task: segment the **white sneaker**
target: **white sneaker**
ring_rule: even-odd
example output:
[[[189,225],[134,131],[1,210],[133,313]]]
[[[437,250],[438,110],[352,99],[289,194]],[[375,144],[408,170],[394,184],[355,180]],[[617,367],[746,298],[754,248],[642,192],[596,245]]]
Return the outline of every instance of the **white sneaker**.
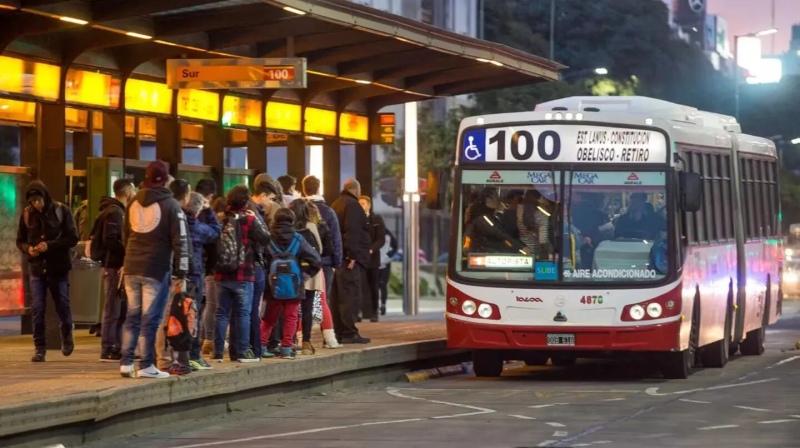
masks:
[[[138,371],[138,378],[162,379],[167,378],[171,375],[169,373],[159,370],[154,364],[149,367]]]
[[[129,378],[136,378],[136,371],[135,367],[132,363],[131,365],[121,365],[120,368],[120,373],[122,377]]]
[[[333,329],[327,329],[322,331],[323,335],[324,344],[323,345],[324,348],[334,349],[342,347],[336,338],[335,334]]]

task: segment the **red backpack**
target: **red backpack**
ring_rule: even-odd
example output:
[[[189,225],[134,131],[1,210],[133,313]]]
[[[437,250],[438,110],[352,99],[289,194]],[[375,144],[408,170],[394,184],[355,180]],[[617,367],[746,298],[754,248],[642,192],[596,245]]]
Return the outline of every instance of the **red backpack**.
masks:
[[[197,316],[198,312],[196,300],[185,292],[173,294],[173,299],[171,304],[167,330],[167,336],[170,346],[177,351],[186,351],[190,350],[193,340],[197,335],[198,331],[197,326]]]

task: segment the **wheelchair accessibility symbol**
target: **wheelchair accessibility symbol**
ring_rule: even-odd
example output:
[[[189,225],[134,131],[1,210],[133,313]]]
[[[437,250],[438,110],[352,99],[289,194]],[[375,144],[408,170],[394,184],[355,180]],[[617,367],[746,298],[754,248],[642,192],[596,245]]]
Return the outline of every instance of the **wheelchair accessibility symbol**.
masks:
[[[485,161],[485,154],[483,149],[478,145],[482,145],[485,140],[485,131],[481,130],[470,132],[465,136],[463,151],[463,158],[468,161]]]

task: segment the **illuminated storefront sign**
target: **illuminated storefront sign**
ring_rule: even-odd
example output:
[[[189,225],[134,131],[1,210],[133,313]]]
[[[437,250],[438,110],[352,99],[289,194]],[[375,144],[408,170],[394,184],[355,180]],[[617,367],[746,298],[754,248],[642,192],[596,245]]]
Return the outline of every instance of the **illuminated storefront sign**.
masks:
[[[343,139],[349,139],[361,141],[367,141],[369,137],[369,121],[368,117],[349,113],[341,113],[339,121],[339,136]]]
[[[0,91],[9,93],[29,95],[48,100],[57,100],[59,96],[59,91],[61,70],[58,66],[3,56],[0,56]]]
[[[164,84],[135,79],[127,79],[125,90],[125,108],[128,110],[168,115],[172,113],[172,104],[173,92]]]
[[[328,110],[307,107],[305,111],[305,123],[304,132],[307,134],[312,134],[330,136],[336,136],[336,112]]]
[[[219,120],[219,95],[215,93],[199,90],[193,90],[185,89],[178,92],[178,116],[185,118],[191,118],[209,121],[215,121]]]
[[[35,123],[36,107],[36,103],[10,100],[0,98],[0,121],[9,121],[17,123],[27,123],[31,124]]]
[[[68,70],[65,82],[65,98],[67,103],[80,104],[113,108],[118,107],[120,94],[120,80],[113,76],[101,73],[78,70]]]
[[[259,128],[261,127],[262,102],[258,100],[249,99],[232,96],[226,96],[223,101],[223,109],[222,126],[243,126]]]
[[[266,127],[270,129],[292,131],[301,131],[302,128],[301,119],[302,110],[300,105],[276,102],[268,102],[266,108]]]

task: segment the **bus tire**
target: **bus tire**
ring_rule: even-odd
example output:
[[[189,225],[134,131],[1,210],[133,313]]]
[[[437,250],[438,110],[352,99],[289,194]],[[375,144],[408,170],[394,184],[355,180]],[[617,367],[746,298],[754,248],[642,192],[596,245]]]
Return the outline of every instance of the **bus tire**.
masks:
[[[549,359],[548,355],[536,354],[531,355],[526,355],[523,360],[527,366],[542,366],[546,365]]]
[[[473,352],[473,371],[477,377],[497,377],[501,376],[504,366],[504,360],[500,353],[496,351],[486,350],[477,350]]]
[[[724,333],[722,339],[709,345],[701,352],[700,357],[701,362],[704,367],[717,368],[723,368],[728,362],[731,350],[732,314],[732,297],[729,296],[724,325]]]
[[[699,300],[696,299],[694,304],[692,318],[689,343],[689,347],[685,350],[678,352],[671,352],[662,354],[661,370],[663,375],[666,379],[686,379],[691,376],[695,361],[697,346],[699,339],[699,323],[700,317]]]
[[[770,305],[770,289],[768,286],[766,293],[762,317],[762,325],[758,328],[747,333],[745,339],[740,345],[741,354],[745,356],[759,356],[763,354],[765,350],[766,330],[769,321]]]

